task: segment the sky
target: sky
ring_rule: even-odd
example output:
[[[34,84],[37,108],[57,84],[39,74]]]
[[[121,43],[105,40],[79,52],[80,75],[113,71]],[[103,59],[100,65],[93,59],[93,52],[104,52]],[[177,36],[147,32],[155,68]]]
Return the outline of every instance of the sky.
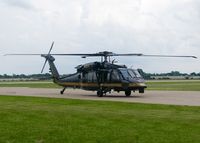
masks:
[[[129,67],[142,69],[146,72],[157,73],[174,71],[178,71],[186,73],[196,72],[200,72],[200,0],[107,0],[18,0],[0,0],[0,65],[0,74],[35,74],[40,72],[44,62],[43,58],[39,56],[3,56],[4,54],[13,53],[47,53],[51,45],[52,41],[56,41],[51,53],[96,53],[102,51],[111,51],[115,53],[137,53],[150,54],[173,55],[193,55],[199,57],[198,59],[186,58],[166,58],[144,57],[112,57],[120,64],[125,64]],[[77,65],[100,60],[99,58],[89,58],[83,59],[80,57],[56,57],[55,63],[60,73],[63,74],[74,72]],[[49,71],[47,66],[43,72]]]

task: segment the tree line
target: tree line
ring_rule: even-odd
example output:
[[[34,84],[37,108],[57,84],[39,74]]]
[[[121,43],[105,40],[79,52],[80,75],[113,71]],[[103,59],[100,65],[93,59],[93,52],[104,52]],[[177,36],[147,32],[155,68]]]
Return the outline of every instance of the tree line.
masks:
[[[146,79],[152,79],[152,77],[159,76],[164,76],[162,77],[167,76],[165,77],[170,76],[180,76],[187,77],[192,76],[192,77],[196,76],[200,76],[200,72],[198,73],[194,72],[190,73],[182,73],[178,71],[173,71],[166,73],[147,73],[142,70],[143,69],[138,69],[139,73]]]
[[[22,74],[16,74],[8,75],[6,74],[0,75],[0,79],[30,79],[45,80],[50,80],[52,76],[51,75],[50,73],[46,73],[44,74],[32,74],[28,75]],[[188,74],[189,73],[182,73],[178,71],[173,71],[166,73],[147,73],[142,70],[143,69],[138,69],[139,73],[146,79],[152,79],[152,77],[157,76],[185,76],[183,77],[192,76],[200,76],[200,72],[198,73],[193,72]]]
[[[6,74],[0,75],[0,79],[32,79],[43,80],[47,80],[51,79],[52,75],[51,77],[51,74],[47,73],[43,74],[32,74],[28,75],[22,74],[16,74],[8,75]]]

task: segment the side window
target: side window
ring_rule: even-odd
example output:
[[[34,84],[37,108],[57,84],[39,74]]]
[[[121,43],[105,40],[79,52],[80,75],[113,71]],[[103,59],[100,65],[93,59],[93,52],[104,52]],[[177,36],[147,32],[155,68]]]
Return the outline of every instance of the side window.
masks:
[[[120,80],[119,73],[117,70],[113,70],[111,73],[111,80],[115,82]]]
[[[89,73],[84,72],[82,76],[83,76],[82,79],[83,82],[87,82],[88,74]]]
[[[88,82],[92,82],[93,78],[93,72],[89,72],[88,75]]]
[[[93,72],[93,82],[97,82],[97,79],[96,72]]]
[[[92,72],[88,72],[86,75],[86,77],[85,77],[88,82],[97,82],[97,77],[95,72],[93,70]]]

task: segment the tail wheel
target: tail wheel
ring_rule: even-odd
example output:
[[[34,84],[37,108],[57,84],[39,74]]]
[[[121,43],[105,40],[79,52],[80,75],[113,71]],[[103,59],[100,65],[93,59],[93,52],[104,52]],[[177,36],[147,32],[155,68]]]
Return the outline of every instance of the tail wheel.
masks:
[[[125,94],[128,98],[131,94],[131,90],[126,90],[125,93]]]
[[[103,91],[102,90],[98,90],[97,93],[97,95],[98,97],[102,97],[103,95]]]
[[[63,94],[66,88],[65,86],[63,89],[63,90],[60,91],[60,94]]]

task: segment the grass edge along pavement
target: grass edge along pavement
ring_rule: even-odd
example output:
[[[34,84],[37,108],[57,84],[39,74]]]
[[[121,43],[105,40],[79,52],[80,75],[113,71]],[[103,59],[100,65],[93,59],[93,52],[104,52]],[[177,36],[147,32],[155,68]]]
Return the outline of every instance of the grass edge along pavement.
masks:
[[[200,107],[166,105],[130,103],[103,101],[87,101],[67,99],[28,97],[6,96],[0,96],[0,142],[19,143],[27,143],[25,142],[33,143],[37,142],[46,143],[60,143],[67,142],[74,143],[81,142],[94,143],[92,142],[101,143],[106,143],[110,142],[115,143],[169,143],[179,142],[180,143],[200,143]]]
[[[174,91],[200,91],[200,80],[158,80],[154,81],[147,81],[146,83],[148,88],[146,89],[149,90],[157,90]]]
[[[153,80],[155,81],[147,81],[146,83],[147,85],[147,89],[145,90],[160,90],[177,91],[200,91],[200,80],[155,80],[157,81]],[[57,85],[50,81],[46,82],[42,81],[38,82],[0,82],[0,87],[22,87],[39,88],[59,88],[61,87]]]

